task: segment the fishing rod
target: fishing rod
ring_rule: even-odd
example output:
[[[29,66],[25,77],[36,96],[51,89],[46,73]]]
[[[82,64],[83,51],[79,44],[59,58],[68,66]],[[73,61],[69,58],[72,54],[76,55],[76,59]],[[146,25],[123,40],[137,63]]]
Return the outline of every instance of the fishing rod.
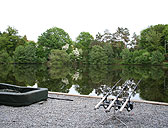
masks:
[[[122,78],[116,83],[115,84],[111,89],[110,92],[107,93],[101,100],[95,107],[94,110],[98,109],[105,100],[107,100],[107,97],[112,93],[113,89],[115,89],[117,85],[122,79]]]
[[[107,112],[111,112],[110,111],[113,106],[114,110],[114,114],[113,115],[115,119],[119,121],[124,125],[127,127],[128,127],[123,121],[118,118],[117,118],[115,114],[118,112],[120,112],[125,108],[126,108],[128,112],[132,110],[133,108],[133,104],[134,103],[130,102],[130,99],[133,94],[137,88],[140,82],[141,82],[141,78],[137,83],[137,84],[135,83],[133,79],[129,79],[125,81],[121,86],[122,87],[115,90],[113,90],[120,81],[120,80],[118,81],[112,89],[111,92],[107,93],[95,107],[94,109],[100,108],[99,107],[101,104],[104,108],[106,113]],[[110,93],[114,93],[112,92],[117,91],[118,94],[117,95],[114,99],[107,99]],[[123,99],[119,99],[119,97],[121,98]]]
[[[122,88],[118,94],[112,101],[105,111],[106,112],[110,112],[110,110],[113,106],[116,101],[118,100],[119,96],[123,93],[124,89],[128,86],[129,83],[130,85],[130,81],[128,80],[126,80],[125,83],[124,83]]]
[[[119,110],[121,112],[125,107],[130,100],[130,99],[132,95],[135,91],[136,90],[138,85],[141,81],[141,79],[140,79],[132,91],[127,98],[124,103]]]

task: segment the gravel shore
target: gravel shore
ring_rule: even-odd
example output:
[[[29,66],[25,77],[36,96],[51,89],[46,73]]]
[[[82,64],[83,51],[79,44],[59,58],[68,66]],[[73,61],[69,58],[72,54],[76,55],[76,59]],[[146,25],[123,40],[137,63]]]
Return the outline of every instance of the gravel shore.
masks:
[[[1,105],[0,108],[0,128],[110,128],[127,127],[119,121],[115,119],[113,115],[113,111],[106,113],[103,108],[97,109],[99,110],[94,110],[94,106],[100,101],[100,99],[92,98],[80,97],[60,95],[53,94],[49,94],[50,97],[70,99],[74,101],[59,100],[55,99],[49,99],[46,101],[33,104],[29,106],[21,107],[13,107]],[[125,110],[121,113],[116,113],[116,117],[122,121],[130,128],[168,128],[168,106],[148,104],[142,103],[134,103],[134,108],[130,113]]]

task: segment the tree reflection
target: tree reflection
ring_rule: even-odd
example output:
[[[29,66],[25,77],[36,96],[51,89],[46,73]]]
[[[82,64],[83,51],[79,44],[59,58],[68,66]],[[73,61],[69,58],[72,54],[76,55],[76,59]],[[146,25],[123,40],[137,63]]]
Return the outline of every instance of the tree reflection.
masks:
[[[13,69],[13,65],[0,64],[0,82],[3,83],[7,82],[10,83],[9,81],[10,81],[8,78],[8,76],[12,70]]]
[[[121,75],[123,77],[129,77],[137,79],[141,79],[142,77],[142,80],[139,86],[139,90],[138,90],[140,94],[140,97],[145,100],[156,101],[161,101],[168,102],[168,92],[166,88],[164,88],[164,83],[167,83],[165,82],[164,81],[164,77],[167,77],[166,72],[161,68],[163,67],[157,66],[126,66],[123,71]]]
[[[36,80],[36,73],[38,66],[39,65],[14,65],[10,64],[8,65],[0,65],[1,74],[0,76],[1,76],[0,80],[1,80],[0,82],[12,84],[23,86],[33,86],[35,84]]]
[[[87,95],[91,93],[94,88],[93,87],[92,81],[91,80],[89,76],[89,68],[87,67],[85,67],[81,69],[79,73],[80,73],[80,78],[81,78],[83,79],[78,79],[74,81],[75,86],[76,85],[80,85],[78,86],[76,86],[76,91],[81,94]]]
[[[115,82],[121,78],[119,76],[121,72],[121,69],[117,68],[114,64],[114,66],[108,66],[106,65],[101,67],[91,66],[89,71],[89,75],[92,81],[92,84],[94,88],[97,95],[105,94],[107,91],[108,90],[104,90],[104,85],[105,85],[111,88],[115,83]]]
[[[50,91],[61,92],[63,92],[68,93],[70,88],[72,85],[72,79],[69,74],[70,74],[70,68],[68,67],[62,67],[52,66],[48,68],[49,69],[45,71],[45,75],[46,74],[44,78],[42,79],[44,80],[39,80],[38,83],[39,86],[42,87],[48,88]]]
[[[144,80],[139,88],[140,90],[140,97],[142,97],[142,99],[153,101],[157,101],[168,102],[168,88],[165,88],[164,85],[164,76],[163,78],[157,79],[147,78],[149,79]]]
[[[138,87],[137,91],[142,99],[146,100],[159,101],[168,102],[168,69],[158,66],[152,67],[154,66],[141,66],[119,65],[113,65],[109,66],[107,65],[99,67],[93,65],[76,68],[69,67],[63,66],[55,67],[57,66],[48,67],[45,65],[0,65],[0,83],[6,83],[13,84],[23,86],[33,86],[36,82],[39,87],[49,88],[49,91],[62,92],[68,93],[72,85],[78,85],[74,87],[78,93],[88,95],[94,90],[97,95],[103,95],[108,92],[108,88],[112,88],[115,83],[121,78],[124,80],[132,78],[137,81],[142,78],[142,80]]]
[[[53,66],[49,67],[49,71],[48,69],[49,73],[51,79],[55,79],[66,78],[66,77],[70,72],[70,68],[66,66],[62,67]]]
[[[36,74],[38,67],[38,65],[33,65],[33,64],[31,65],[15,65],[13,69],[13,76],[14,76],[16,81],[21,84],[18,85],[27,86],[33,86],[36,82],[37,77],[36,79]]]

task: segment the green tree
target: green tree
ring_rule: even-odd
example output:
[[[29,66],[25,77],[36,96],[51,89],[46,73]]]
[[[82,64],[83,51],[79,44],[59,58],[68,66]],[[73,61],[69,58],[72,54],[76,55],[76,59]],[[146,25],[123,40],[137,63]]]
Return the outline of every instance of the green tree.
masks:
[[[129,41],[129,30],[126,28],[119,28],[118,27],[117,32],[113,33],[114,34],[110,33],[110,31],[106,29],[104,32],[104,34],[102,34],[98,33],[96,36],[96,38],[92,43],[91,45],[93,46],[94,45],[99,45],[103,47],[104,48],[106,48],[102,45],[109,44],[111,45],[111,51],[109,52],[113,53],[112,52],[114,53],[113,57],[116,58],[120,58],[120,54],[123,49],[124,49],[126,45],[124,44],[127,44]]]
[[[99,65],[107,64],[108,60],[108,56],[106,55],[105,50],[100,46],[97,45],[93,46],[89,54],[89,62],[90,64]]]
[[[164,39],[165,39],[163,43],[161,44],[164,45],[165,51],[165,53],[168,53],[168,25],[166,25],[164,30],[163,31],[164,35]]]
[[[24,45],[25,41],[23,40],[21,36],[18,35],[18,30],[16,30],[16,29],[9,26],[6,30],[6,31],[0,34],[0,50],[6,50],[9,55],[12,56],[13,56],[13,54],[15,50],[16,47],[20,45]]]
[[[80,64],[78,63],[82,62],[82,49],[79,49],[79,51],[76,47],[76,49],[72,51],[73,52],[69,54],[70,58],[71,64],[76,64],[74,63],[78,64],[76,63]]]
[[[14,53],[14,62],[17,63],[37,63],[38,61],[36,54],[36,48],[33,44],[29,43],[31,44],[28,44],[24,46],[21,45],[17,47]]]
[[[128,51],[130,50],[126,48],[127,49],[123,49],[120,55],[122,58],[123,63],[126,64],[131,64],[132,62],[132,56],[133,58],[132,52]]]
[[[82,59],[83,63],[88,63],[88,58],[89,60],[88,56],[90,49],[90,47],[89,47],[91,43],[94,39],[92,35],[88,32],[81,32],[77,38],[76,39],[76,46],[78,49],[82,49]]]
[[[113,34],[113,40],[118,42],[119,41],[120,42],[121,41],[125,44],[126,44],[131,40],[129,38],[130,34],[128,28],[126,28],[118,27],[117,30],[118,31]]]
[[[9,55],[5,50],[1,50],[3,51],[0,51],[0,63],[11,63],[12,61],[12,59]]]
[[[162,63],[164,59],[164,55],[159,51],[154,51],[151,53],[146,50],[147,49],[141,50],[130,51],[129,49],[124,49],[121,54],[123,61],[124,64],[151,64],[155,65],[156,64],[160,64]]]
[[[51,50],[51,52],[49,56],[49,63],[48,61],[49,66],[53,66],[56,65],[58,68],[58,66],[67,65],[68,64],[70,60],[69,55],[65,52],[67,51],[63,50],[62,50],[55,49]]]
[[[138,34],[137,36],[135,32],[134,31],[132,38],[132,39],[128,44],[132,49],[133,50],[138,49],[139,38]]]
[[[134,60],[133,60],[135,64],[151,64],[151,56],[149,52],[145,50],[141,50],[143,51],[138,51],[140,52],[139,56],[136,56]],[[142,53],[141,54],[141,52],[142,52]]]
[[[113,33],[112,35],[108,29],[107,28],[104,32],[104,34],[102,36],[99,32],[97,36],[96,36],[99,40],[101,42],[111,43],[114,42],[113,37]],[[99,38],[100,38],[101,39],[99,39]]]
[[[44,50],[45,54],[44,54],[46,59],[48,58],[48,54],[49,55],[51,50],[53,49],[57,49],[61,50],[63,46],[66,46],[64,45],[69,44],[69,47],[71,47],[72,41],[70,37],[63,29],[55,27],[48,29],[47,31],[41,34],[42,35],[38,37],[38,45],[41,49],[41,46]],[[70,48],[66,51],[69,53],[71,48]]]
[[[142,44],[143,48],[147,48],[148,51],[152,51],[157,50],[160,45],[161,35],[161,34],[156,32],[154,29],[151,29],[147,32],[149,33],[145,33],[144,38],[144,42],[143,46]],[[143,39],[142,37],[141,39]]]
[[[166,37],[168,34],[166,31],[167,25],[158,24],[158,25],[148,27],[148,28],[143,30],[140,35],[140,41],[138,46],[140,46],[138,47],[142,49],[146,49],[150,52],[159,50],[160,52],[164,53],[165,51],[165,47]]]
[[[47,62],[46,55],[47,57],[47,54],[43,48],[42,46],[37,46],[36,49],[36,54],[37,58],[39,61],[39,62],[43,63]]]
[[[112,44],[106,43],[103,45],[103,48],[105,52],[108,57],[108,62],[106,63],[110,64],[113,64],[114,63],[114,59],[115,55]]]
[[[83,50],[87,50],[89,48],[90,44],[94,39],[92,35],[88,32],[81,32],[77,38],[76,39],[76,46],[80,49],[81,48]]]
[[[163,61],[165,59],[163,54],[159,51],[153,51],[151,54],[151,63],[154,64],[161,64]]]

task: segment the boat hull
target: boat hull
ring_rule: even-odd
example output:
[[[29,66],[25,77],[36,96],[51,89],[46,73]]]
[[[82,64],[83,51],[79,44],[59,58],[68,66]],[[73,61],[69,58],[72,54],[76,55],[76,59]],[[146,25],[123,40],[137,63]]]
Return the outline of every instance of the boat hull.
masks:
[[[0,94],[0,103],[1,105],[16,106],[25,106],[30,105],[37,102],[45,100],[47,100],[48,96],[48,89],[46,88],[37,88],[25,87],[13,85],[8,84],[0,83],[0,90],[14,90],[13,92],[1,91]]]

